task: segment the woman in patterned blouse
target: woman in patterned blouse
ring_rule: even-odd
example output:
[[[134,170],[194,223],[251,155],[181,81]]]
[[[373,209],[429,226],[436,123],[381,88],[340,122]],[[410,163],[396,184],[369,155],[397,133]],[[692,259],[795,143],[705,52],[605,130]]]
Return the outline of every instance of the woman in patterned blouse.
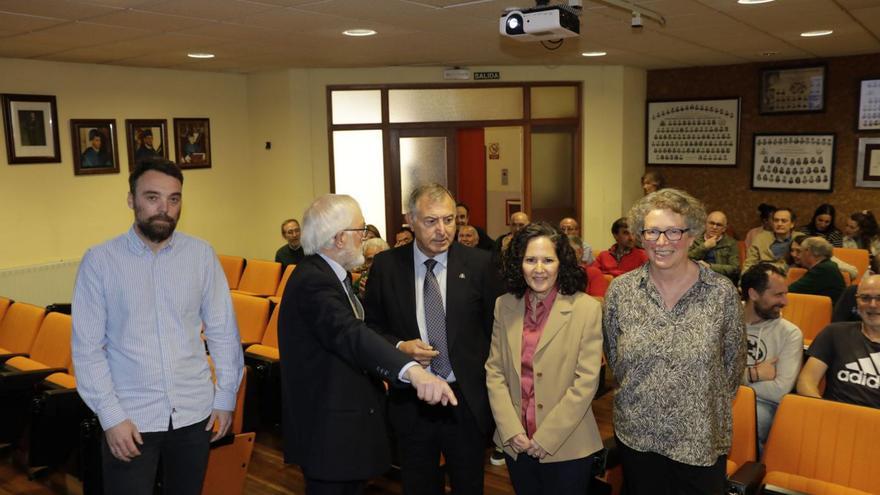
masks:
[[[731,444],[731,406],[745,363],[747,342],[739,296],[729,279],[688,259],[688,248],[703,232],[706,214],[702,204],[687,193],[674,189],[665,189],[643,197],[630,211],[628,220],[632,230],[640,239],[649,259],[648,263],[615,279],[606,294],[606,310],[603,323],[606,357],[619,384],[614,405],[615,437],[620,448],[626,486],[629,494],[708,494],[725,493],[726,456]]]

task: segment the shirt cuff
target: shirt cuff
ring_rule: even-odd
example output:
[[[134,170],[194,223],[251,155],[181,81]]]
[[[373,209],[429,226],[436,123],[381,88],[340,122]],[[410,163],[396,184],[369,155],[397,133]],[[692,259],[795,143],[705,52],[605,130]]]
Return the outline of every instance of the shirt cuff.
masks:
[[[405,379],[406,373],[411,367],[418,365],[418,362],[412,361],[402,367],[398,375],[398,380],[403,383],[407,383],[407,384],[411,383],[409,380]]]
[[[119,405],[115,405],[98,412],[98,418],[103,430],[106,431],[113,427],[118,425],[129,418]]]
[[[222,392],[216,389],[213,405],[213,409],[217,410],[228,411],[234,411],[236,404],[236,393]]]

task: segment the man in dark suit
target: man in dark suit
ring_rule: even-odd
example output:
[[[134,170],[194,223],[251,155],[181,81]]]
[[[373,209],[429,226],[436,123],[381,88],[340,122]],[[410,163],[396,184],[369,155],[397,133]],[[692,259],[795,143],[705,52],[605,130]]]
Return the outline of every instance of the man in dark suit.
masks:
[[[404,493],[412,495],[438,495],[443,493],[444,479],[439,465],[442,452],[454,494],[482,494],[484,455],[487,437],[492,431],[493,425],[487,396],[484,367],[490,343],[497,282],[490,272],[490,257],[488,252],[454,243],[456,205],[451,193],[441,185],[431,184],[416,189],[409,198],[407,220],[415,234],[415,242],[377,255],[374,260],[365,298],[367,323],[432,372],[449,382],[460,402],[456,408],[429,407],[419,402],[410,390],[393,390],[390,395],[389,416],[396,436]]]
[[[362,264],[361,244],[366,231],[363,217],[357,202],[348,195],[326,195],[317,199],[304,213],[302,243],[306,255],[291,276],[281,302],[278,331],[282,376],[284,452],[286,462],[300,464],[306,479],[306,494],[353,495],[362,493],[365,481],[386,471],[390,465],[390,452],[385,424],[385,392],[382,379],[399,386],[408,381],[415,389],[412,395],[431,404],[458,404],[447,383],[432,375],[364,324],[363,309],[351,290],[351,282],[347,271]]]

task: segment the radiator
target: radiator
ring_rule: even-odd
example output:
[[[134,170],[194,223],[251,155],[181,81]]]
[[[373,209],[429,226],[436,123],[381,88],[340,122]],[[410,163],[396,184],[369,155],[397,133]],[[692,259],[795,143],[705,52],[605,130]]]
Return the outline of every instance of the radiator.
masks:
[[[70,303],[76,274],[80,260],[75,259],[28,266],[4,268],[0,268],[0,296],[8,297],[16,301],[44,306],[54,303]]]

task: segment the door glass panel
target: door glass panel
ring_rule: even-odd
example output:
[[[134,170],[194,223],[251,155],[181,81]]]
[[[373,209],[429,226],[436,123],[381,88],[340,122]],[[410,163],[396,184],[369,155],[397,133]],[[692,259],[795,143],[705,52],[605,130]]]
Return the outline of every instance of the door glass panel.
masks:
[[[366,223],[376,225],[380,232],[386,234],[384,167],[382,130],[359,130],[357,131],[333,131],[334,191],[339,194],[349,194],[357,200],[361,207]]]
[[[414,188],[421,185],[432,182],[447,186],[447,137],[400,137],[399,142],[400,155],[401,203],[401,211],[406,213],[408,198]]]
[[[362,124],[381,123],[382,119],[381,102],[381,90],[340,90],[331,92],[332,104],[332,121],[333,125],[346,124]]]
[[[389,118],[391,123],[484,120],[523,119],[523,89],[519,87],[501,88],[463,88],[441,89],[402,89],[389,91]]]
[[[543,220],[556,224],[563,216],[575,216],[575,183],[573,157],[573,137],[570,131],[560,132],[533,132],[531,147],[532,172],[531,177],[531,191],[532,221]]]
[[[574,86],[539,86],[532,87],[530,92],[531,112],[531,118],[568,118],[577,117],[577,88]]]

